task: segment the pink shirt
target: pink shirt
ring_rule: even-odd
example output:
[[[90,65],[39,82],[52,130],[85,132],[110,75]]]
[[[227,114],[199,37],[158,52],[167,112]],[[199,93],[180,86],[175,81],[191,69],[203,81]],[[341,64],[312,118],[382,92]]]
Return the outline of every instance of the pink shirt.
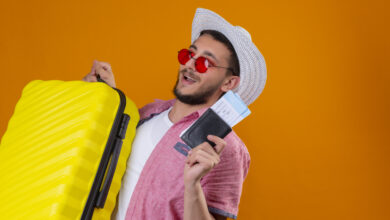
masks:
[[[184,182],[183,177],[184,169],[187,153],[191,148],[184,143],[179,136],[181,132],[204,113],[208,109],[202,109],[187,116],[172,126],[162,138],[155,148],[146,162],[136,186],[130,201],[126,216],[126,220],[134,219],[138,220],[183,219],[184,209]],[[247,149],[244,144],[233,131],[224,140],[228,143],[220,155],[221,162],[201,179],[201,184],[207,203],[210,212],[236,219],[239,202],[242,190],[242,185],[248,171],[250,161],[250,157]],[[140,110],[141,119],[140,123],[166,110],[174,104],[175,100],[166,101],[156,100],[156,102],[147,105]]]

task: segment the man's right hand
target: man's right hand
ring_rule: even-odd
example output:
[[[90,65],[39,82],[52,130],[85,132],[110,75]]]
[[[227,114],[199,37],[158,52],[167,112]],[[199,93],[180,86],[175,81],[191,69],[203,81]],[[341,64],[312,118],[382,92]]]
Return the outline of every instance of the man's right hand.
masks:
[[[99,75],[101,79],[105,81],[110,86],[115,88],[116,87],[115,80],[114,76],[112,72],[111,65],[108,63],[95,60],[91,69],[90,73],[89,73],[81,80],[88,82],[97,82],[97,75]]]

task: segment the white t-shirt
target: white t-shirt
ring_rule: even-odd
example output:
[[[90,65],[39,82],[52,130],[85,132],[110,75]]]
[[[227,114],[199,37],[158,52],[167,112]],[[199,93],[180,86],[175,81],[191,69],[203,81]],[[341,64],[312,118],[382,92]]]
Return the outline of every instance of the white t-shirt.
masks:
[[[160,140],[168,130],[173,124],[169,119],[168,114],[170,112],[171,108],[170,108],[142,124],[141,126],[137,128],[136,135],[133,142],[132,147],[131,154],[128,160],[126,170],[122,180],[121,190],[119,192],[118,209],[116,216],[116,220],[124,220],[126,215],[127,209],[133,192],[143,168],[147,160],[155,147]]]

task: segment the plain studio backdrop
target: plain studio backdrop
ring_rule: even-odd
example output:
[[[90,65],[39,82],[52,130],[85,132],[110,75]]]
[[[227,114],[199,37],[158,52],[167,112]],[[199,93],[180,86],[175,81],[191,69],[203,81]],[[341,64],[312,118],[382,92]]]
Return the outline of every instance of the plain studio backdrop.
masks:
[[[213,10],[234,24],[242,26],[250,32],[253,40],[265,57],[268,70],[268,78],[263,93],[250,107],[252,114],[234,128],[246,144],[251,156],[251,164],[248,176],[245,182],[237,219],[283,220],[367,220],[381,220],[390,219],[389,209],[390,203],[390,157],[389,46],[389,30],[388,3],[383,0],[310,1],[306,0],[228,0],[209,1],[201,0],[144,1],[122,0],[106,1],[94,0],[42,1],[17,1],[3,0],[0,4],[1,11],[0,16],[0,136],[3,135],[23,87],[31,80],[81,80],[89,71],[94,59],[111,63],[118,86],[140,107],[156,98],[171,99],[179,65],[177,59],[178,50],[189,46],[192,19],[196,8],[201,7]]]

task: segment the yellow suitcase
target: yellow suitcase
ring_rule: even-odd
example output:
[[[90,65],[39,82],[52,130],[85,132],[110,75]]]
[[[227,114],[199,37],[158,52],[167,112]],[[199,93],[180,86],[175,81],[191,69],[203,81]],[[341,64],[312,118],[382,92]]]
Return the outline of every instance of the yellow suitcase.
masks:
[[[22,95],[16,106],[5,133],[0,142],[0,219],[109,219],[114,208],[131,147],[139,117],[137,106],[120,91],[100,82],[90,83],[79,81],[41,81],[37,80],[29,83],[23,90]]]

